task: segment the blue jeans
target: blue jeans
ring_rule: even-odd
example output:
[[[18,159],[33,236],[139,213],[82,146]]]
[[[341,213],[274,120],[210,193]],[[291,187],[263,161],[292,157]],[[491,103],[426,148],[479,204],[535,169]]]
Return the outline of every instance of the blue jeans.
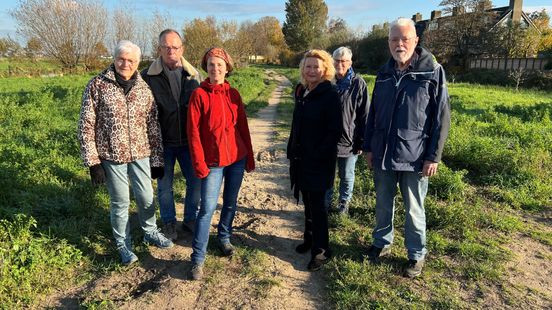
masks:
[[[184,221],[189,222],[195,220],[199,209],[199,205],[201,194],[201,180],[195,175],[191,161],[190,152],[188,146],[176,147],[170,147],[164,146],[164,174],[163,178],[158,179],[158,199],[160,207],[160,213],[161,219],[164,224],[176,222],[176,214],[173,187],[174,175],[174,168],[177,160],[186,181],[186,191],[184,201]]]
[[[150,174],[150,167],[149,158],[144,158],[125,164],[117,164],[110,161],[102,160],[102,166],[106,175],[106,183],[110,198],[110,216],[113,233],[117,247],[124,245],[131,246],[131,240],[128,210],[130,205],[129,183],[131,185],[138,209],[138,213],[141,227],[146,234],[156,230],[155,206],[153,200],[153,191],[152,182]]]
[[[212,216],[217,206],[218,198],[223,180],[224,182],[223,203],[220,218],[218,225],[218,238],[220,243],[228,243],[231,236],[232,230],[232,224],[237,208],[237,199],[240,187],[242,182],[245,169],[245,158],[229,166],[223,167],[210,167],[210,172],[208,176],[202,179],[201,190],[201,207],[195,225],[195,232],[192,244],[193,252],[191,256],[191,260],[192,264],[202,264],[205,260],[206,252],[209,239],[209,233]]]
[[[405,246],[408,252],[408,258],[416,260],[424,259],[427,252],[426,247],[426,221],[424,203],[428,188],[428,178],[423,176],[418,172],[394,171],[382,170],[381,167],[374,167],[374,181],[376,193],[376,226],[373,232],[374,246],[381,248],[391,245],[393,241],[394,233],[393,223],[395,204],[395,196],[397,192],[397,183],[401,191],[405,209]]]
[[[338,157],[337,162],[339,181],[339,202],[344,201],[348,202],[351,200],[352,196],[355,178],[355,165],[359,155],[354,155],[349,157]],[[334,189],[333,187],[327,191],[326,196],[326,206],[329,207],[331,203]]]

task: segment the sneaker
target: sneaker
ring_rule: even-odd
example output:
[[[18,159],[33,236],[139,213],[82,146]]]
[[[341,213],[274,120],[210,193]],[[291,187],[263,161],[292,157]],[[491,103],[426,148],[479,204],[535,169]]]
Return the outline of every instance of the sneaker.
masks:
[[[144,234],[144,242],[155,245],[156,246],[160,248],[170,248],[174,246],[174,243],[163,235],[162,233],[157,230]]]
[[[328,262],[330,260],[331,256],[331,251],[327,250],[322,250],[322,253],[320,253],[313,257],[309,263],[308,264],[307,269],[310,271],[316,271],[322,268],[322,266]]]
[[[195,231],[195,220],[187,221],[184,220],[182,223],[182,230],[186,232],[192,233],[192,235]]]
[[[164,236],[172,241],[176,241],[178,236],[177,233],[176,228],[176,224],[175,222],[171,222],[164,225],[162,229],[162,232]]]
[[[126,266],[138,261],[138,257],[130,250],[128,249],[126,245],[123,245],[117,248],[120,254],[121,258],[121,263]]]
[[[367,255],[369,260],[374,263],[378,263],[380,257],[388,255],[391,251],[389,247],[380,248],[373,245],[371,245],[367,252]]]
[[[425,261],[424,259],[418,260],[409,259],[404,274],[406,277],[413,278],[418,276],[421,275],[421,274]]]
[[[344,200],[341,200],[339,204],[337,210],[337,212],[338,214],[347,216],[349,211],[348,202]]]
[[[201,264],[193,264],[188,274],[189,278],[194,281],[202,279],[204,274],[203,271],[203,265]]]
[[[223,242],[219,241],[218,245],[223,254],[223,256],[232,256],[234,252],[234,248],[232,244],[228,241]]]

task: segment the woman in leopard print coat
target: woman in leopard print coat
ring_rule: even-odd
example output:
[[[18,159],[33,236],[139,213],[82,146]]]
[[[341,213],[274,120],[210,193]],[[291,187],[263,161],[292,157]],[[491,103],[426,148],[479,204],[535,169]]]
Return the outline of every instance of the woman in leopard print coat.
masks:
[[[157,116],[157,109],[151,90],[137,72],[140,56],[140,48],[129,41],[120,41],[115,50],[113,64],[89,82],[84,92],[79,122],[78,137],[85,166],[89,167],[92,183],[96,185],[106,183],[110,198],[110,215],[112,228],[118,250],[121,256],[123,264],[130,264],[138,260],[132,249],[128,217],[128,209],[130,204],[129,179],[137,204],[141,227],[144,232],[144,241],[162,248],[172,247],[172,242],[159,233],[156,224],[153,196],[152,179],[163,175],[163,153],[160,127]]]

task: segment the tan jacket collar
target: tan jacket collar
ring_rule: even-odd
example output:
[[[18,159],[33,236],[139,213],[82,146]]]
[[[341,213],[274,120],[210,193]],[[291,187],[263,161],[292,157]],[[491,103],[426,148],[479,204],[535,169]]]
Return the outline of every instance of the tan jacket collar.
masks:
[[[161,57],[159,57],[151,64],[147,72],[148,75],[158,75],[162,73],[163,71],[163,67]],[[200,79],[200,75],[197,69],[190,64],[184,57],[181,57],[181,62],[184,70],[189,73],[192,78],[195,79]]]

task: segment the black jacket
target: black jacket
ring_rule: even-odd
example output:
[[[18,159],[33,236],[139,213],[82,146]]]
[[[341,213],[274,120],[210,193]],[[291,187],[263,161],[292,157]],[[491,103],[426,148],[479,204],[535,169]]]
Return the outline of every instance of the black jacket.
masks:
[[[333,185],[335,174],[335,167],[337,155],[337,143],[341,134],[342,127],[339,98],[336,90],[329,81],[324,81],[304,97],[305,89],[301,84],[296,87],[295,96],[295,106],[290,135],[287,147],[287,157],[290,161],[290,178],[295,197],[298,198],[299,190],[314,191],[325,191]]]
[[[418,55],[417,59],[402,76],[398,76],[395,67],[395,62],[392,58],[378,73],[372,97],[366,130],[364,148],[365,152],[372,152],[373,158],[373,164],[385,170],[402,171],[421,171],[425,160],[436,162],[440,161],[450,126],[450,109],[448,92],[443,68],[427,50],[419,47],[415,51]]]
[[[348,157],[353,155],[362,149],[369,105],[369,98],[367,86],[361,76],[354,73],[349,88],[342,91],[338,91],[341,104],[343,130],[338,145],[338,157]]]
[[[186,125],[188,104],[191,93],[198,87],[201,81],[201,77],[195,68],[182,58],[183,68],[180,98],[178,102],[174,99],[171,90],[169,80],[163,70],[161,58],[157,58],[149,67],[141,72],[142,77],[150,87],[155,98],[158,109],[159,121],[161,126],[163,143],[165,146],[174,147],[187,145]]]

